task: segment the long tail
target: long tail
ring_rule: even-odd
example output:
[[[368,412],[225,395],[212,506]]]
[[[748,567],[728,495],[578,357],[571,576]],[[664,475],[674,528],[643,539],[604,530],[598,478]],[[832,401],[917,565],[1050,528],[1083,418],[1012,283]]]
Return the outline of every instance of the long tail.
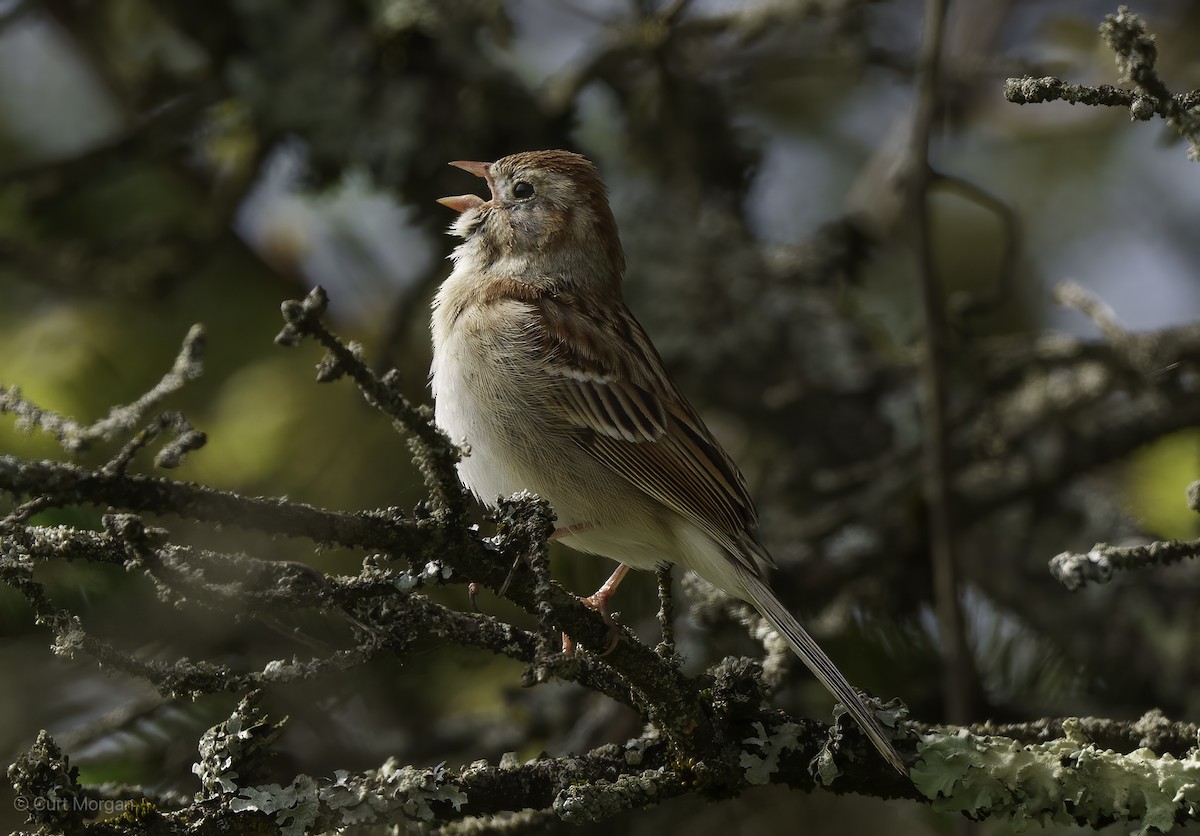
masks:
[[[755,607],[785,639],[792,649],[835,698],[845,705],[850,714],[863,729],[877,749],[902,776],[908,774],[905,764],[889,739],[881,723],[840,671],[809,634],[790,613],[765,583],[749,571],[739,566],[738,570],[745,590]]]

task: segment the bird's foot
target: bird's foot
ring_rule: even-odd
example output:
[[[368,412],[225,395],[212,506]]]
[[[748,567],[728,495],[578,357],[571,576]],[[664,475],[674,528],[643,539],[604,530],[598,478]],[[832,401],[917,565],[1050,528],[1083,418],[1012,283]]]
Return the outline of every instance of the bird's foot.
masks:
[[[601,657],[611,654],[617,646],[621,637],[620,627],[609,612],[608,603],[630,568],[622,564],[617,569],[593,595],[578,599],[587,607],[599,613],[608,626],[609,641]],[[563,653],[570,653],[573,648],[573,642],[565,632],[563,638]]]

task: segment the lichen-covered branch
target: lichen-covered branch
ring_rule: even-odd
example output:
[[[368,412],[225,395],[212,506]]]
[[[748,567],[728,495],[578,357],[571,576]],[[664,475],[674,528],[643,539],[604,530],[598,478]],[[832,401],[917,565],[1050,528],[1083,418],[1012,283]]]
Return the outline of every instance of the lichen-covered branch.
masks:
[[[1200,816],[1200,787],[1193,778],[1200,765],[1195,748],[1182,758],[1141,748],[1125,753],[1097,749],[1075,721],[1063,721],[1064,737],[1044,743],[1024,744],[1001,737],[978,737],[965,732],[931,735],[918,747],[923,758],[913,770],[913,780],[937,810],[960,812],[973,819],[1004,818],[1017,827],[1054,822],[1098,827],[1118,821],[1139,820],[1138,836],[1154,831],[1164,832]]]
[[[1200,556],[1200,540],[1182,541],[1161,541],[1135,546],[1114,546],[1101,543],[1096,545],[1087,553],[1064,552],[1050,559],[1049,568],[1051,575],[1071,591],[1077,591],[1090,583],[1103,584],[1111,580],[1115,572],[1149,568],[1168,565]]]
[[[929,730],[921,738],[913,786],[894,780],[889,791],[861,779],[873,772],[869,763],[856,763],[854,774],[842,774],[825,758],[829,746],[841,743],[838,732],[816,723],[774,715],[751,723],[741,744],[737,771],[726,784],[705,784],[698,764],[682,759],[666,740],[652,732],[619,745],[606,745],[580,756],[521,760],[506,754],[497,765],[481,761],[459,768],[401,766],[393,761],[363,773],[340,772],[323,780],[298,775],[288,786],[257,780],[273,740],[286,729],[284,723],[270,721],[252,693],[223,721],[202,736],[195,770],[202,786],[194,801],[158,796],[155,803],[127,804],[122,818],[106,823],[104,833],[205,833],[258,831],[296,834],[376,824],[443,823],[523,811],[540,811],[542,821],[600,822],[628,809],[661,803],[674,796],[695,793],[730,795],[764,783],[925,799],[937,809],[962,812],[973,818],[1002,817],[1016,824],[1054,822],[1096,826],[1113,821],[1140,821],[1137,833],[1171,830],[1174,824],[1197,820],[1200,804],[1191,775],[1200,765],[1193,750],[1180,758],[1140,748],[1125,753],[1097,747],[1093,742],[1094,722],[1066,719],[1053,739],[1033,743],[953,729]],[[90,794],[46,733],[8,771],[19,798],[28,804],[33,825],[60,831],[83,832],[79,803],[33,804],[34,799],[80,799]]]
[[[393,397],[387,384],[318,323],[316,308],[290,317],[329,348],[332,363],[400,423],[420,429],[431,493],[446,497],[408,517],[394,509],[342,514],[281,499],[252,497],[128,471],[134,453],[156,441],[156,431],[139,433],[101,468],[0,456],[0,490],[23,502],[0,523],[0,579],[23,594],[41,623],[53,630],[57,652],[91,657],[104,666],[148,681],[167,697],[247,691],[336,674],[383,653],[404,654],[418,635],[506,655],[528,665],[522,684],[567,679],[638,711],[650,725],[641,737],[579,756],[427,768],[390,762],[362,774],[340,773],[326,780],[298,774],[287,786],[257,780],[256,760],[287,727],[264,717],[252,693],[200,743],[201,794],[192,802],[160,793],[124,810],[126,819],[103,825],[111,834],[155,826],[165,831],[217,832],[222,828],[298,833],[356,824],[420,821],[450,824],[525,810],[537,820],[601,821],[623,811],[694,793],[722,798],[762,783],[931,800],[937,807],[971,814],[1086,823],[1125,817],[1156,823],[1194,818],[1188,791],[1177,783],[1192,761],[1173,726],[1123,731],[1099,721],[1059,720],[1000,736],[924,726],[916,747],[901,707],[881,706],[901,750],[914,754],[914,786],[890,772],[854,726],[821,724],[773,709],[767,695],[782,684],[791,659],[747,612],[733,612],[764,646],[767,665],[731,656],[695,678],[682,674],[670,641],[669,574],[661,575],[663,646],[651,650],[627,633],[611,655],[560,654],[553,639],[563,629],[584,647],[608,646],[608,625],[547,577],[545,547],[554,523],[548,506],[534,497],[514,497],[499,511],[493,536],[480,534],[451,511],[454,451],[422,412]],[[34,567],[62,560],[115,565],[145,575],[166,605],[246,612],[268,626],[285,626],[299,612],[320,614],[345,640],[308,658],[281,658],[246,668],[209,660],[158,661],[119,647],[55,600],[34,575]],[[175,519],[242,528],[365,552],[358,574],[328,575],[302,565],[174,543],[170,526]],[[19,792],[54,797],[132,798],[136,789],[79,787],[62,755],[46,737],[14,768]],[[422,589],[468,579],[503,595],[539,620],[536,632],[436,603]],[[1173,801],[1147,794],[1141,807],[1120,809],[1104,794],[1069,809],[1050,788],[1132,780],[1160,780]],[[1193,346],[1185,336],[1121,334],[1126,342],[1111,349],[1158,362],[1172,356],[1191,363]],[[32,512],[75,505],[105,508],[101,531],[34,524]],[[1126,382],[1162,409],[1161,381],[1137,373]],[[1163,745],[1162,752],[1118,754],[1093,745],[1101,741]],[[1097,441],[1137,403],[1133,396],[1096,425]],[[43,809],[33,819],[41,827],[83,828],[80,818],[54,819]],[[1093,354],[1078,351],[1073,360],[1094,362]],[[1018,375],[1009,385],[1029,385]]]
[[[350,375],[368,402],[393,418],[399,431],[410,437],[414,461],[424,476],[437,510],[447,515],[450,523],[461,521],[467,507],[468,494],[457,478],[456,467],[461,452],[433,422],[432,412],[427,406],[414,406],[400,394],[394,372],[379,378],[360,359],[361,348],[355,344],[343,345],[320,321],[329,301],[324,290],[316,286],[303,301],[290,300],[282,304],[281,309],[286,324],[276,338],[277,345],[295,347],[305,336],[314,339],[326,349],[327,354],[318,367],[317,381],[323,383],[335,381],[344,375]]]
[[[1167,116],[1163,102],[1153,102],[1136,92],[1109,85],[1088,86],[1070,83],[1052,76],[1007,78],[1004,89],[1005,98],[1014,104],[1033,104],[1052,101],[1065,101],[1072,104],[1130,108],[1132,117],[1141,121],[1147,121],[1156,115]],[[1200,105],[1200,91],[1172,94],[1171,101],[1181,109],[1190,110]]]
[[[86,425],[37,406],[24,399],[17,387],[0,385],[0,414],[9,413],[16,415],[18,428],[29,430],[35,429],[52,434],[67,452],[81,452],[99,440],[109,440],[135,428],[147,411],[202,373],[205,336],[202,326],[194,325],[189,331],[171,368],[155,386],[131,404],[113,407],[105,418]],[[173,416],[157,427],[174,426],[186,449],[194,449],[203,443],[203,436],[195,433],[180,416]],[[117,457],[118,462],[125,463],[149,438],[136,443],[139,434]],[[180,450],[172,448],[172,452],[164,456],[157,462],[160,467],[171,467],[178,463]],[[151,438],[158,430],[150,430]]]
[[[968,727],[969,733],[979,736],[1011,738],[1022,743],[1048,742],[1064,737],[1066,728],[1070,723],[1076,735],[1083,735],[1098,748],[1119,751],[1139,749],[1151,749],[1158,753],[1186,757],[1197,745],[1200,725],[1188,722],[1172,721],[1159,710],[1152,709],[1136,720],[1118,720],[1090,717],[1062,718],[1046,718],[1020,723],[993,723],[975,724]]]
[[[1099,30],[1102,39],[1115,55],[1121,82],[1134,85],[1133,92],[1104,85],[1095,88],[1065,83],[1056,78],[1009,78],[1005,85],[1005,96],[1011,103],[1026,104],[1057,100],[1095,106],[1128,106],[1132,120],[1146,121],[1157,115],[1163,117],[1189,144],[1189,158],[1200,159],[1200,118],[1193,111],[1200,103],[1200,90],[1184,94],[1172,94],[1157,72],[1155,66],[1158,55],[1154,36],[1148,33],[1144,21],[1125,6],[1121,6],[1115,15],[1108,15]]]

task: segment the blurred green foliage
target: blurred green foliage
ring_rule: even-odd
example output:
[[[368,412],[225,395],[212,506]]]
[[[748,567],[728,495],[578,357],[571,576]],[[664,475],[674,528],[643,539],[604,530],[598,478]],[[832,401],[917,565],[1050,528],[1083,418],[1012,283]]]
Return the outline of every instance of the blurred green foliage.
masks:
[[[608,182],[630,260],[627,295],[681,382],[746,471],[782,567],[778,583],[857,684],[908,701],[915,715],[935,720],[941,707],[923,504],[917,482],[919,422],[911,362],[922,335],[906,209],[897,193],[911,88],[916,2],[559,4],[543,0],[251,0],[24,1],[0,5],[0,379],[40,406],[88,423],[141,395],[165,372],[193,322],[206,328],[205,375],[167,400],[209,438],[172,476],[247,494],[278,495],[334,509],[411,508],[425,497],[402,440],[348,383],[314,385],[315,349],[278,349],[279,304],[322,282],[333,297],[332,326],[381,369],[396,366],[411,400],[427,401],[427,302],[446,269],[448,213],[433,199],[470,188],[445,162],[567,146],[595,157]],[[955,320],[953,374],[962,415],[985,407],[992,337],[1027,346],[1046,327],[1095,330],[1049,307],[1045,284],[1082,277],[1138,329],[1200,319],[1193,171],[1153,127],[1066,105],[1018,108],[1000,100],[1002,77],[1037,70],[1111,82],[1111,59],[1091,33],[1109,6],[991,2],[955,4],[937,166],[987,191],[994,204],[944,183],[932,198],[937,265],[951,297],[1003,289],[981,318]],[[1010,504],[961,532],[981,716],[1194,710],[1197,680],[1191,580],[1154,611],[1167,591],[1144,579],[1069,600],[1044,572],[1049,555],[1117,536],[1195,536],[1182,488],[1196,477],[1196,434],[1190,431],[1162,438],[1112,478],[1107,506],[1073,479]],[[431,641],[414,656],[268,694],[271,716],[291,715],[279,774],[373,767],[391,754],[425,763],[584,748],[634,734],[638,719],[570,686],[520,690],[518,665]],[[193,789],[194,738],[227,713],[234,698],[148,708],[104,730],[103,715],[135,700],[140,686],[52,656],[21,597],[0,587],[0,722],[0,753],[22,750],[43,726],[58,734],[101,727],[70,753],[88,780],[130,780]],[[144,580],[115,567],[39,566],[50,595],[106,637],[149,658],[204,657],[241,665],[318,653],[344,639],[345,627],[299,618],[299,634],[245,611],[176,610],[158,602]],[[703,813],[680,804],[620,821],[632,833],[685,824],[689,832],[790,832],[798,816],[902,833],[941,832],[952,825],[921,810],[770,791]],[[176,540],[351,573],[363,557],[161,518]],[[1192,55],[1200,18],[1193,4],[1160,1],[1143,10],[1160,36],[1161,72],[1182,87],[1198,83]],[[680,623],[680,643],[691,665],[754,649],[736,628]],[[1071,434],[1080,412],[1048,417],[1044,436],[974,440],[962,457],[985,461]],[[653,583],[644,578],[622,589],[622,619],[655,642]],[[50,437],[22,432],[0,419],[0,454],[61,459]],[[561,554],[554,571],[573,591],[591,590],[610,567]],[[824,693],[796,675],[779,695],[782,705],[827,709]],[[1008,277],[999,268],[1008,240],[1004,210],[1013,214],[1024,245]],[[48,511],[45,522],[95,528],[99,509]],[[102,465],[121,442],[81,453],[80,464]],[[515,608],[484,595],[484,609],[517,620]],[[437,593],[444,602],[466,606],[458,587]]]
[[[1200,460],[1200,431],[1184,431],[1160,439],[1145,448],[1131,460],[1126,485],[1130,509],[1149,532],[1162,539],[1193,539],[1197,534],[1196,513],[1177,501],[1191,483],[1195,481]]]

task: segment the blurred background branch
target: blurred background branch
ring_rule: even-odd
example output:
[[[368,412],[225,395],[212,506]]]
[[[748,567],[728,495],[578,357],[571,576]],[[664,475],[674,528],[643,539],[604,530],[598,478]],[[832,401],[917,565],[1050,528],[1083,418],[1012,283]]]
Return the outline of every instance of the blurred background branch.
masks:
[[[1050,555],[1086,553],[1096,542],[1130,556],[1197,539],[1197,517],[1179,499],[1200,462],[1200,301],[1194,172],[1181,149],[1196,142],[1195,4],[1150,0],[1140,8],[967,0],[948,4],[941,34],[918,1],[364,1],[0,0],[0,412],[0,473],[6,556],[0,618],[0,746],[12,762],[35,751],[93,797],[185,806],[198,788],[196,740],[237,716],[261,723],[269,752],[242,787],[278,786],[257,822],[277,826],[292,800],[400,786],[436,794],[478,767],[479,783],[540,774],[539,810],[506,816],[435,801],[436,819],[464,827],[535,830],[606,808],[605,832],[791,832],[799,814],[816,830],[942,833],[927,806],[887,800],[853,733],[801,718],[830,716],[824,692],[777,653],[746,612],[686,579],[658,578],[675,592],[674,639],[655,652],[670,614],[649,578],[625,586],[617,603],[627,638],[613,663],[545,653],[547,618],[592,648],[605,628],[565,592],[593,589],[611,567],[551,551],[552,586],[520,567],[509,597],[496,596],[518,555],[540,556],[538,509],[518,505],[498,521],[481,518],[448,477],[456,452],[427,421],[428,298],[446,272],[445,214],[432,200],[457,189],[446,161],[565,146],[595,158],[609,185],[631,265],[625,292],[681,384],[748,475],[779,570],[774,585],[857,685],[904,702],[929,734],[958,713],[981,751],[1003,757],[1005,742],[1099,747],[1186,755],[1200,681],[1195,570],[1187,560],[1067,594],[1045,568]],[[761,787],[671,759],[695,722],[715,748],[735,715],[764,763],[792,732],[802,742]],[[321,379],[352,372],[370,402],[311,385],[306,363],[272,345],[281,304],[320,284],[330,291],[320,332],[294,307],[295,337],[341,334]],[[140,403],[194,322],[205,324],[204,377],[187,370]],[[543,770],[576,754],[598,769],[617,765],[619,789],[554,784]],[[924,774],[957,802],[992,791],[957,771],[961,750]],[[796,796],[812,761],[844,769],[831,788],[875,797]],[[933,560],[951,542],[957,578],[935,595]],[[1133,728],[1155,710],[1182,719],[1158,736]],[[694,794],[708,785],[739,797],[701,810]],[[415,462],[389,424],[393,419],[418,438]],[[0,798],[0,824],[22,825],[11,795]],[[955,633],[961,665],[948,678],[943,649]],[[938,484],[922,479],[930,449],[942,452]],[[927,421],[931,378],[941,392],[940,423]],[[1124,814],[1163,827],[1168,808]],[[644,772],[670,771],[652,798]],[[937,615],[957,603],[961,631]],[[1135,762],[1097,760],[1115,776]],[[832,761],[818,750],[841,734]],[[481,590],[471,611],[464,583]]]

